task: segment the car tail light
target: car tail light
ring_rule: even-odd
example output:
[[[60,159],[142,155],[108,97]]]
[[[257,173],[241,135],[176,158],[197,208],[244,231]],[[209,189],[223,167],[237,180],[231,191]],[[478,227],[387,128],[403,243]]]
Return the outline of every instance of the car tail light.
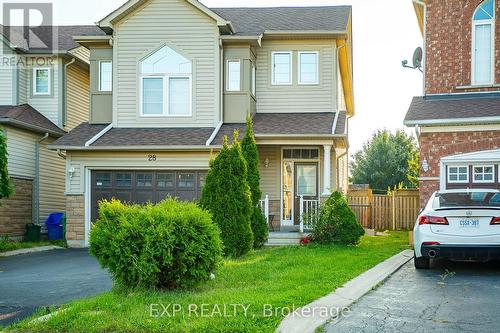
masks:
[[[419,225],[429,224],[448,225],[449,225],[448,221],[445,217],[427,216],[424,215],[419,218]]]
[[[440,245],[440,243],[438,242],[423,242],[423,245],[431,246],[434,245]]]
[[[493,217],[490,223],[490,225],[500,225],[500,217]]]

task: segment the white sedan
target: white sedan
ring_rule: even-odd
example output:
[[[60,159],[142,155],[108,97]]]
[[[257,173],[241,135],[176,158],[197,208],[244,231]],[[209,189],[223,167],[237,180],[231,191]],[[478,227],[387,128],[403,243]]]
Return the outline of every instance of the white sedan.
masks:
[[[420,269],[428,269],[430,264],[430,259],[473,260],[485,261],[495,259],[500,259],[500,191],[487,189],[468,189],[464,190],[451,190],[435,192],[417,219],[414,229],[415,268]]]

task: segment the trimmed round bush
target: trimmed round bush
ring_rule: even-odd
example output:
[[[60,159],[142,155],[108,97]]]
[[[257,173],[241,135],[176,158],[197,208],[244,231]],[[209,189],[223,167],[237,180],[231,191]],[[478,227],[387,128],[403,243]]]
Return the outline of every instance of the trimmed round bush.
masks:
[[[94,255],[103,267],[108,268],[118,286],[128,288],[167,289],[191,287],[210,278],[211,273],[215,272],[222,260],[222,246],[217,226],[212,223],[210,214],[192,203],[179,202],[173,199],[167,199],[155,205],[126,205],[115,199],[100,202],[99,218],[92,226],[90,234],[90,253]]]
[[[353,245],[358,244],[360,239],[364,234],[364,229],[358,222],[354,213],[351,208],[350,208],[346,199],[340,192],[334,192],[321,207],[320,211],[320,215],[318,220],[314,227],[312,236],[314,240],[323,243],[330,243],[337,242],[342,244]]]

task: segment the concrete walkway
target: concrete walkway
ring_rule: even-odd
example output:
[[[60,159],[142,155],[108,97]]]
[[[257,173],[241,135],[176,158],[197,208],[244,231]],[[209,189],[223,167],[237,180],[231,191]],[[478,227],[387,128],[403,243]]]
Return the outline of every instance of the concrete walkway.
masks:
[[[302,333],[315,332],[316,328],[323,325],[336,316],[341,316],[343,311],[348,311],[348,307],[360,298],[382,282],[402,266],[413,258],[413,250],[405,250],[383,262],[350,281],[340,288],[330,294],[315,301],[297,310],[286,317],[280,324],[278,328],[278,332],[289,333]]]

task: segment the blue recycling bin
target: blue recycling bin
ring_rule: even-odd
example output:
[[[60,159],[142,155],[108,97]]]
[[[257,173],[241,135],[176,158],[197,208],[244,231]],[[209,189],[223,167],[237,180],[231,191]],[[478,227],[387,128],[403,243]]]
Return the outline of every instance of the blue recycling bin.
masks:
[[[59,240],[63,238],[63,219],[64,213],[53,213],[51,214],[50,214],[45,223],[47,227],[48,235],[48,239],[51,240]]]

